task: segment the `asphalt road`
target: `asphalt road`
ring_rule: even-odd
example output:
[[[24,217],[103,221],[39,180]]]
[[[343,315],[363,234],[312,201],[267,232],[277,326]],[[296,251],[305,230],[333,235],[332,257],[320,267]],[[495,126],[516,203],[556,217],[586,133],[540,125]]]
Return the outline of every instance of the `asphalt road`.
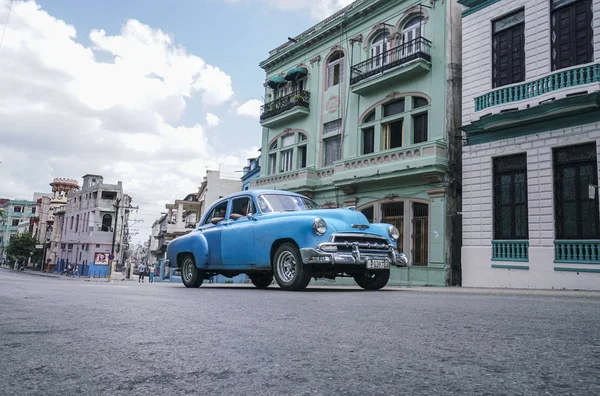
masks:
[[[208,395],[504,395],[600,395],[600,293],[525,292],[385,289],[375,293],[354,289],[313,288],[303,292],[285,292],[275,288],[263,291],[248,287],[205,287],[187,290],[182,285],[138,282],[94,283],[81,280],[52,279],[0,270],[0,395],[88,395],[187,394]]]

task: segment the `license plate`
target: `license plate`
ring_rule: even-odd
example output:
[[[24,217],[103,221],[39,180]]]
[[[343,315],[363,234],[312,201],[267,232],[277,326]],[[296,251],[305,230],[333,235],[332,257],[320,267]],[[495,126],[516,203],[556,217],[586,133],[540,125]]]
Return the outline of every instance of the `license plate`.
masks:
[[[389,269],[389,261],[385,259],[368,259],[366,264],[366,268],[369,269]]]

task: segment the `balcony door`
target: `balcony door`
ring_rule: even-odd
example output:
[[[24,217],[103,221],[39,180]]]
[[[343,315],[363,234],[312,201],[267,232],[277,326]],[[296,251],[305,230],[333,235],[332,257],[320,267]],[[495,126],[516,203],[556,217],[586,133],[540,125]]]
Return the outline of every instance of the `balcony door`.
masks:
[[[370,68],[375,69],[379,68],[389,62],[389,56],[385,53],[388,49],[387,42],[389,34],[387,30],[377,35],[373,40],[371,47],[371,59]]]
[[[412,41],[423,36],[422,16],[418,16],[413,18],[407,22],[402,31],[402,42],[403,44],[401,53],[402,57],[407,57],[411,55],[420,51],[420,42]]]
[[[414,202],[412,205],[413,214],[412,215],[412,233],[411,237],[412,247],[411,251],[412,253],[412,265],[417,266],[428,266],[428,249],[429,243],[428,239],[429,223],[429,205],[426,203],[420,203]]]

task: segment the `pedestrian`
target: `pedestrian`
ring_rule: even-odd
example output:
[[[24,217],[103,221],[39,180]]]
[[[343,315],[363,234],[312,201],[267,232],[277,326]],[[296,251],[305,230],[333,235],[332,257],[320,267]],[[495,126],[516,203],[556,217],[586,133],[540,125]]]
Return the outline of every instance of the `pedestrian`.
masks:
[[[153,264],[149,269],[149,283],[153,283],[155,273],[155,269]]]
[[[138,283],[141,282],[143,283],[146,269],[144,265],[145,264],[140,264],[138,268],[139,274]]]

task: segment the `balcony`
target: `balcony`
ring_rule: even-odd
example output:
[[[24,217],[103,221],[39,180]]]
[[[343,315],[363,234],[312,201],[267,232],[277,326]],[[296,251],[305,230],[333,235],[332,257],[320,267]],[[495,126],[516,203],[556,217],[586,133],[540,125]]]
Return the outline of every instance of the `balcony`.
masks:
[[[595,64],[556,72],[537,80],[498,89],[480,96],[474,99],[475,111],[480,111],[491,107],[533,98],[561,89],[569,88],[600,82],[600,64]]]
[[[600,240],[555,240],[555,263],[596,264],[600,264]]]
[[[418,74],[429,71],[431,67],[431,58],[430,51],[432,42],[422,37],[413,40],[386,51],[381,54],[366,60],[351,67],[351,73],[350,84],[353,93],[361,94],[387,86],[390,82],[408,79]]]
[[[302,91],[297,91],[265,104],[261,108],[261,113],[260,120],[262,125],[266,127],[271,127],[279,123],[303,116],[308,115],[309,113],[309,103],[310,93],[307,91],[300,90]]]
[[[492,240],[492,261],[520,261],[525,262],[529,261],[529,240]]]
[[[399,178],[414,177],[421,179],[428,179],[437,180],[445,174],[448,164],[446,152],[446,145],[441,139],[417,144],[349,158],[336,162],[333,181],[336,185],[341,187],[354,185],[360,183],[374,182],[379,183]]]

